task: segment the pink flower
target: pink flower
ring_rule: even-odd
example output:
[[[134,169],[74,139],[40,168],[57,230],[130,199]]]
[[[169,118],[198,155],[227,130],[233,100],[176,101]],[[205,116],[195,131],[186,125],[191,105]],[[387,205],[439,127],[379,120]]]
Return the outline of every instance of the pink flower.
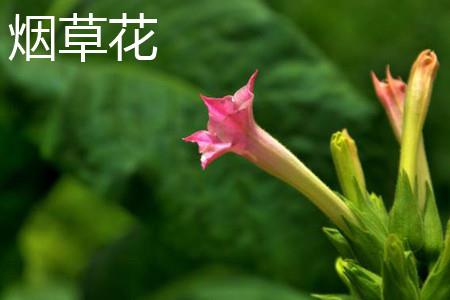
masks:
[[[287,183],[305,195],[339,227],[348,233],[347,222],[356,223],[355,217],[343,201],[294,155],[285,147],[256,123],[253,116],[254,82],[257,75],[256,70],[246,85],[232,95],[219,98],[201,97],[208,109],[209,118],[207,130],[198,131],[182,140],[197,143],[201,154],[201,163],[203,170],[213,161],[225,153],[233,152],[249,160],[263,170]]]
[[[401,138],[402,127],[403,121],[404,101],[405,99],[406,85],[400,78],[398,79],[393,78],[390,72],[389,66],[387,66],[386,71],[386,78],[384,81],[380,81],[377,77],[374,72],[371,72],[372,79],[376,94],[379,100],[385,109],[389,119],[394,132],[394,133],[399,141]]]
[[[204,170],[209,164],[222,155],[228,152],[233,152],[243,156],[251,155],[248,151],[248,144],[249,134],[254,131],[257,126],[254,120],[253,115],[254,82],[258,72],[259,71],[255,71],[248,81],[248,83],[232,95],[225,96],[221,98],[212,98],[201,95],[201,98],[208,109],[209,121],[207,126],[207,130],[198,131],[182,140],[197,143],[201,154],[201,165]]]

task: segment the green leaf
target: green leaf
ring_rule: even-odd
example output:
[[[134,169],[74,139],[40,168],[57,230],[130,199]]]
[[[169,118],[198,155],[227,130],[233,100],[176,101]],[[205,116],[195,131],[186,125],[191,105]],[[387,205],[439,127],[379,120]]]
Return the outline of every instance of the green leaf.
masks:
[[[353,297],[349,295],[331,294],[312,294],[313,297],[320,300],[354,300],[354,298]]]
[[[1,96],[1,85],[0,88],[0,203],[0,234],[2,238],[2,245],[0,249],[0,266],[2,270],[0,274],[0,290],[8,284],[16,280],[21,275],[23,267],[22,255],[17,244],[17,236],[26,219],[32,211],[39,203],[53,183],[57,176],[56,170],[47,162],[40,157],[37,147],[28,141],[19,124],[26,118],[20,109]]]
[[[50,282],[55,277],[69,280],[77,278],[87,265],[92,254],[100,247],[122,236],[132,225],[133,219],[119,207],[108,204],[100,199],[90,190],[72,178],[62,178],[54,187],[43,203],[31,215],[22,229],[19,238],[20,248],[26,264],[24,272],[27,281],[34,284]]]
[[[55,300],[76,300],[82,298],[77,288],[73,283],[62,281],[54,281],[39,285],[27,284],[16,284],[9,287],[2,293],[2,300],[46,300],[50,299]]]
[[[308,295],[294,290],[286,286],[255,277],[248,276],[239,274],[214,272],[208,272],[195,275],[171,284],[160,291],[147,297],[141,299],[164,300],[176,300],[180,299],[203,300],[209,299],[220,300],[238,299],[253,300],[280,299],[278,300],[308,300],[312,298]]]
[[[158,47],[159,55],[154,64],[144,64],[150,70],[158,69],[195,85],[197,90],[208,95],[218,96],[228,94],[244,84],[255,68],[261,69],[257,84],[255,114],[262,127],[269,128],[279,137],[291,136],[290,140],[284,140],[292,150],[297,151],[325,169],[323,158],[329,154],[321,147],[327,144],[328,132],[340,127],[353,126],[362,129],[373,114],[373,105],[364,100],[357,92],[350,87],[337,69],[320,52],[303,33],[271,11],[259,1],[255,0],[244,1],[234,0],[223,2],[203,0],[185,1],[178,0],[164,1],[147,1],[139,0],[127,2],[116,0],[99,0],[91,3],[84,8],[85,13],[92,12],[111,17],[118,17],[126,10],[131,16],[143,12],[149,16],[156,16],[165,21],[158,24],[154,42]],[[104,40],[111,40],[117,33],[117,29],[112,26],[103,31]],[[273,115],[278,115],[280,119],[274,120]]]

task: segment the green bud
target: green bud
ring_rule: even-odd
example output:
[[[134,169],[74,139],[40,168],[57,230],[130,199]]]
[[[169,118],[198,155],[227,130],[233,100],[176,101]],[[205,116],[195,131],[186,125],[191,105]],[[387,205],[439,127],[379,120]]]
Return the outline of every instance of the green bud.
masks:
[[[444,243],[444,247],[438,259],[430,273],[422,289],[421,295],[423,300],[446,300],[450,299],[450,220],[447,225],[446,233],[446,237]]]
[[[333,160],[341,187],[344,195],[347,199],[355,203],[359,202],[361,200],[359,196],[360,192],[358,191],[365,192],[366,190],[365,179],[359,158],[357,148],[355,143],[348,133],[346,129],[335,133],[332,137],[330,146]]]
[[[418,281],[418,277],[414,257],[411,251],[405,252],[405,250],[402,242],[395,234],[390,234],[386,239],[383,263],[382,278],[383,282],[382,286],[383,300],[420,300]]]
[[[356,299],[373,300],[377,300],[381,299],[381,277],[376,274],[369,271],[357,264],[354,260],[338,258],[336,262],[336,269],[340,277],[348,287],[353,295]]]

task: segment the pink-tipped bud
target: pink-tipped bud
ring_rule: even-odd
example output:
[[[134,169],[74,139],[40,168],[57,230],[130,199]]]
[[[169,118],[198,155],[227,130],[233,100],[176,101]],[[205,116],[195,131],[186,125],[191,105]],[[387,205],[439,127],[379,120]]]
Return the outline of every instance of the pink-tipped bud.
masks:
[[[417,174],[417,167],[419,146],[422,141],[422,131],[428,110],[429,105],[432,92],[432,88],[433,84],[439,64],[436,54],[430,50],[424,50],[418,56],[411,69],[406,92],[405,104],[403,121],[400,163],[400,172],[405,171],[414,187],[414,185]]]

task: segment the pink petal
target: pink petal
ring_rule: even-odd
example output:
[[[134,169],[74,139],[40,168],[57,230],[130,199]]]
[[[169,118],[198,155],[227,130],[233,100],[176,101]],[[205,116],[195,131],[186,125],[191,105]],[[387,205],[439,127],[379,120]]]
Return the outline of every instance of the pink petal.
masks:
[[[397,138],[401,137],[404,103],[405,97],[406,85],[401,79],[397,79],[393,78],[390,72],[389,65],[386,69],[386,81],[380,81],[377,77],[374,72],[371,72],[371,75],[376,94],[379,100],[383,106],[394,129],[395,134]]]
[[[219,140],[216,136],[207,131],[198,131],[191,135],[187,137],[183,138],[183,141],[189,142],[193,142],[197,143],[199,147],[199,151],[202,155],[201,156],[201,163],[203,170],[213,161],[219,157],[227,152],[229,152],[231,147],[231,143],[224,143]]]
[[[215,118],[213,119],[221,120],[225,118],[226,116],[234,111],[234,105],[232,100],[232,96],[227,96],[220,98],[216,98],[208,97],[203,95],[199,95],[207,107],[208,109],[208,113],[210,118]]]
[[[386,70],[386,74],[387,78],[386,82],[380,81],[377,77],[374,72],[371,72],[371,75],[376,94],[383,105],[388,107],[393,106],[403,109],[403,103],[405,95],[406,85],[401,79],[394,79],[391,74],[388,66]]]
[[[388,87],[386,82],[380,81],[374,72],[371,72],[372,81],[375,89],[375,92],[378,98],[382,103],[383,105],[388,104],[391,102],[391,98],[388,93]]]
[[[229,143],[226,143],[222,144],[216,144],[210,145],[210,148],[206,151],[202,153],[201,158],[201,163],[202,169],[206,169],[207,166],[215,160],[224,154],[230,151],[231,144]]]
[[[258,70],[255,70],[255,71],[251,76],[247,84],[238,90],[233,96],[233,100],[237,105],[237,109],[241,109],[249,105],[251,105],[254,95],[254,83],[258,73]]]
[[[406,84],[400,79],[394,79],[391,74],[389,66],[387,66],[386,71],[386,79],[387,83],[391,90],[391,92],[398,107],[403,111],[404,100],[406,91]]]

